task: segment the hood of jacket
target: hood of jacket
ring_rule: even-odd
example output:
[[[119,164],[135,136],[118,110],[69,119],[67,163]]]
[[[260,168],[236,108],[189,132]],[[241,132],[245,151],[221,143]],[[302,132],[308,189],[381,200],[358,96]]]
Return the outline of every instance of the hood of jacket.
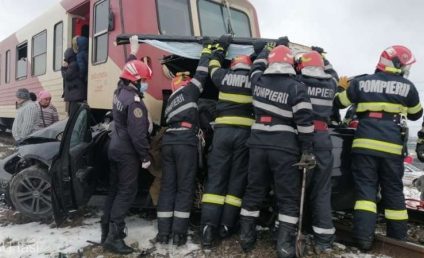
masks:
[[[64,55],[64,60],[69,63],[76,60],[76,55],[72,48],[69,48],[65,50]]]

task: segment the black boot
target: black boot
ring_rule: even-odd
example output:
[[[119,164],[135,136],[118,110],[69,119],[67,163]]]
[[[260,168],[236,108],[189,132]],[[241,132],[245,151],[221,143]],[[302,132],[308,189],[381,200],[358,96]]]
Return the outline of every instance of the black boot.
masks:
[[[170,234],[161,234],[159,233],[157,234],[155,239],[156,243],[164,244],[168,244],[170,236],[168,235]]]
[[[244,252],[248,252],[253,249],[256,241],[257,236],[256,229],[256,223],[255,218],[251,217],[241,216],[240,221],[240,243],[242,248]]]
[[[283,222],[280,222],[279,225],[278,233],[277,246],[277,250],[278,258],[291,258],[295,257],[296,253],[295,245],[296,237],[296,227],[295,225]]]
[[[366,252],[371,250],[372,248],[373,240],[367,239],[360,239],[356,238],[355,241],[358,248],[362,251]]]
[[[112,222],[109,225],[109,233],[103,245],[105,249],[118,254],[129,254],[133,252],[134,250],[130,247],[126,245],[123,239],[124,239],[126,235],[124,232],[125,225],[118,225]]]
[[[102,245],[105,241],[108,235],[109,231],[109,223],[101,221],[100,225],[101,227],[101,243]]]
[[[223,239],[227,238],[231,236],[234,230],[232,230],[234,229],[225,225],[221,225],[219,229],[219,236]]]
[[[174,233],[173,238],[173,245],[181,246],[185,244],[186,244],[187,240],[187,234],[178,233]]]
[[[205,248],[210,248],[212,245],[215,239],[215,229],[213,226],[209,225],[205,225],[202,230],[202,238],[201,236],[202,246]]]

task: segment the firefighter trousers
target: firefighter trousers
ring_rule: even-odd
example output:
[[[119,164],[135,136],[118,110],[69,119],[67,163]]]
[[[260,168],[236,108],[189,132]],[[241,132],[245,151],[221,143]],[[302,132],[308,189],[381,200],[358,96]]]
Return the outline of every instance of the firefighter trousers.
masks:
[[[179,144],[175,145],[162,145],[162,177],[160,193],[157,207],[158,227],[159,234],[164,235],[173,233],[182,234],[186,234],[188,230],[190,213],[193,202],[193,198],[195,186],[195,179],[198,166],[197,164],[198,154],[197,146]]]
[[[333,156],[331,150],[323,150],[314,152],[317,162],[317,164],[315,168],[307,173],[307,182],[306,186],[307,200],[307,204],[312,217],[312,231],[313,229],[315,243],[324,247],[331,247],[334,237],[335,229],[332,221],[331,204],[331,177],[333,162]]]
[[[299,219],[298,215],[300,203],[300,183],[301,173],[297,166],[292,166],[300,160],[300,156],[280,150],[251,147],[249,153],[250,159],[248,173],[248,183],[242,203],[241,216],[254,217],[258,218],[260,214],[261,205],[269,189],[271,182],[274,182],[274,190],[279,214],[278,218],[280,222],[284,222],[296,225]]]
[[[376,197],[379,190],[381,188],[382,201],[387,229],[387,236],[397,239],[402,240],[406,239],[408,214],[405,205],[402,179],[404,172],[403,158],[399,156],[388,158],[359,154],[353,154],[352,161],[352,171],[354,180],[356,196],[356,201],[354,209],[354,237],[359,240],[372,242],[376,223],[377,213]]]
[[[214,227],[224,225],[230,228],[234,227],[238,219],[240,211],[242,197],[246,186],[248,165],[249,161],[249,150],[245,143],[250,135],[250,128],[236,127],[229,127],[217,127],[214,132],[213,142],[211,148],[208,159],[208,175],[205,184],[205,188],[202,200],[202,225],[210,225]]]
[[[137,194],[138,180],[138,175],[141,168],[141,162],[135,154],[109,153],[110,161],[110,185],[109,192],[104,205],[104,214],[102,219],[102,223],[114,222],[119,226],[126,225],[124,220],[127,213],[134,201]]]

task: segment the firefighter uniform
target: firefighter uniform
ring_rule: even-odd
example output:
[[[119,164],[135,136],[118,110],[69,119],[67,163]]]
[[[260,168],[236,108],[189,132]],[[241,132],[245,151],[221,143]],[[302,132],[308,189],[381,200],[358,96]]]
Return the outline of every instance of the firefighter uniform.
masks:
[[[249,78],[250,64],[250,57],[246,56],[237,57],[233,60],[234,64],[228,69],[221,68],[224,58],[225,53],[221,50],[215,50],[212,58],[209,64],[209,69],[213,83],[217,86],[220,91],[216,108],[217,116],[215,120],[213,141],[208,159],[208,175],[205,184],[205,188],[202,200],[202,226],[211,226],[214,230],[220,226],[220,236],[224,238],[235,225],[240,212],[241,202],[245,187],[247,178],[248,160],[248,149],[246,145],[246,141],[250,135],[250,126],[254,123],[251,90]],[[237,58],[241,59],[245,57],[247,61],[238,63]],[[209,245],[206,242],[205,236],[202,240],[204,245]]]
[[[314,149],[314,153],[317,160],[317,165],[313,170],[308,173],[307,184],[306,188],[310,210],[312,214],[312,227],[314,235],[314,239],[317,246],[323,250],[330,248],[334,238],[335,229],[332,221],[331,206],[331,176],[333,164],[332,144],[327,125],[330,121],[330,117],[333,111],[333,101],[337,86],[334,80],[328,76],[322,78],[300,75],[299,80],[303,82],[307,87],[308,94],[313,108],[315,132],[313,141]]]
[[[169,98],[165,111],[165,117],[168,128],[163,137],[162,142],[162,176],[161,189],[157,207],[158,227],[158,237],[169,237],[172,232],[174,235],[174,244],[185,243],[186,235],[189,223],[190,212],[192,204],[195,185],[195,178],[198,166],[198,139],[197,135],[199,126],[199,121],[197,103],[199,97],[203,90],[203,86],[208,76],[208,65],[210,50],[209,54],[204,51],[199,61],[196,72],[192,80],[185,86],[173,92]]]
[[[102,219],[102,223],[106,227],[109,222],[115,224],[120,232],[124,233],[125,223],[124,218],[132,204],[137,193],[137,179],[142,163],[149,161],[148,149],[149,151],[148,133],[149,121],[146,106],[142,100],[143,94],[138,91],[137,88],[130,84],[126,85],[122,80],[118,82],[118,87],[115,91],[113,99],[113,108],[114,128],[111,134],[111,139],[108,152],[111,168],[110,180],[111,184],[108,196],[105,203],[104,212]]]
[[[312,152],[312,144],[314,128],[312,108],[305,85],[294,79],[295,72],[291,64],[285,63],[271,63],[271,58],[267,59],[269,52],[266,46],[254,62],[251,71],[251,80],[255,122],[251,128],[251,135],[248,140],[249,154],[250,159],[248,171],[248,184],[242,202],[242,208],[240,213],[241,233],[240,237],[242,248],[246,251],[252,248],[256,240],[255,223],[260,214],[260,208],[272,181],[274,185],[274,190],[277,202],[280,231],[277,244],[277,251],[285,252],[285,248],[290,249],[288,258],[294,256],[294,235],[298,221],[300,189],[300,173],[295,163],[299,161],[300,153]],[[270,56],[281,56],[277,53],[272,52]],[[284,59],[290,59],[291,54],[287,54]]]
[[[352,170],[356,193],[356,201],[354,209],[354,236],[360,246],[366,249],[371,248],[377,215],[376,198],[380,185],[382,198],[387,226],[387,236],[401,240],[406,238],[408,216],[404,201],[402,178],[404,172],[403,161],[404,149],[403,129],[402,125],[403,121],[402,117],[406,117],[411,120],[417,120],[422,116],[422,110],[418,93],[413,83],[400,75],[377,70],[374,74],[357,77],[350,82],[350,87],[345,91],[339,93],[335,99],[335,106],[346,107],[352,104],[356,104],[356,110],[359,121],[359,125],[355,134],[352,147]]]

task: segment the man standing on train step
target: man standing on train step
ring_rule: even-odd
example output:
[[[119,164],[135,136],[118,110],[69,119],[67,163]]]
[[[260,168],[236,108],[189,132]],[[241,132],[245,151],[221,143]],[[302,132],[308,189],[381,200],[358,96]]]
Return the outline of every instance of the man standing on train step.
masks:
[[[213,141],[208,159],[208,173],[202,200],[202,246],[210,247],[217,234],[222,238],[228,237],[235,229],[241,206],[241,199],[247,182],[248,156],[247,140],[250,135],[250,128],[254,120],[249,74],[252,62],[249,56],[245,55],[234,57],[228,69],[221,68],[225,59],[226,51],[232,39],[231,35],[223,35],[218,41],[217,49],[213,53],[209,65],[209,70],[212,81],[219,90],[217,106],[217,116],[215,120]]]
[[[313,154],[312,143],[314,130],[312,106],[309,99],[306,86],[294,79],[296,73],[293,67],[294,62],[292,52],[288,47],[281,45],[274,48],[275,44],[271,42],[266,45],[253,64],[251,71],[251,80],[255,122],[251,128],[251,135],[247,143],[249,147],[249,156],[248,183],[242,203],[240,223],[241,229],[240,238],[242,247],[246,252],[253,248],[256,241],[256,221],[259,216],[262,203],[272,181],[277,202],[279,226],[277,245],[277,253],[280,258],[290,258],[295,256],[295,234],[299,218],[300,174],[297,163],[303,168],[312,169],[316,162]]]
[[[415,61],[413,54],[407,47],[396,45],[384,50],[381,55],[374,74],[356,77],[350,81],[350,86],[344,91],[338,94],[334,103],[339,107],[346,107],[352,104],[357,104],[356,112],[359,119],[359,124],[354,137],[352,148],[352,171],[355,185],[356,199],[354,210],[354,227],[353,234],[360,249],[368,250],[372,247],[377,216],[377,208],[376,199],[377,193],[381,188],[382,200],[387,227],[386,236],[401,240],[405,240],[407,236],[407,224],[408,216],[404,200],[402,179],[404,171],[403,159],[407,151],[408,128],[405,119],[416,120],[422,116],[423,110],[421,106],[417,90],[412,82],[405,78],[409,71],[410,67]]]
[[[333,100],[336,92],[337,86],[331,75],[325,72],[324,67],[324,62],[322,56],[315,51],[300,54],[295,58],[296,64],[296,69],[299,74],[298,79],[305,84],[312,104],[314,117],[314,137],[313,141],[314,149],[314,153],[317,160],[317,165],[313,171],[308,172],[306,188],[308,198],[307,205],[310,208],[312,220],[312,226],[314,238],[314,248],[316,253],[327,252],[331,251],[335,230],[332,220],[331,207],[331,176],[333,163],[332,144],[328,131],[328,127],[333,110]]]

